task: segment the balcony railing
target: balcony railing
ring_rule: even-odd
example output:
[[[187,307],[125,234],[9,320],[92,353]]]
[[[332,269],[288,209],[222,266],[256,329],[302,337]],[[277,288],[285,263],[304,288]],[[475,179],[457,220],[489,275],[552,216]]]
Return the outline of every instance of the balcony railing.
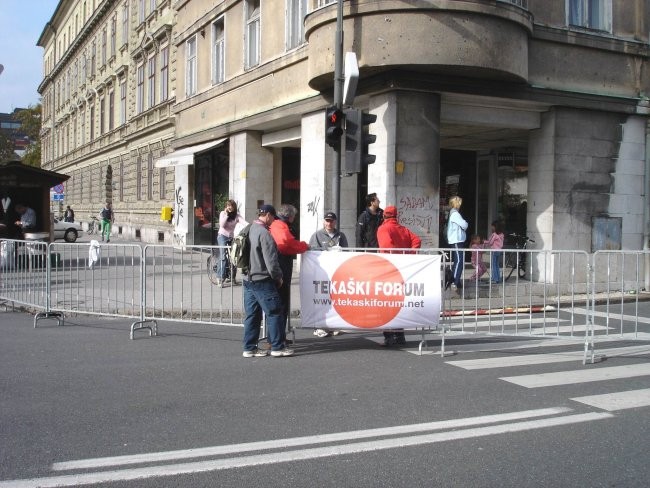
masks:
[[[336,3],[337,0],[310,0],[309,6],[309,10],[312,11],[316,9],[327,5],[332,3]],[[496,0],[499,2],[508,3],[515,6],[528,10],[528,0]]]
[[[496,0],[504,3],[508,3],[519,7],[528,10],[528,0]]]

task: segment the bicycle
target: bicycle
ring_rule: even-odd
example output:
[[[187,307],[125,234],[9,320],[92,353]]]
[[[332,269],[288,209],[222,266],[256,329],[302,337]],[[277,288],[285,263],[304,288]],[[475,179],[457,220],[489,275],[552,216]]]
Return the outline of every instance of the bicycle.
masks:
[[[513,239],[516,251],[507,252],[505,253],[504,268],[504,281],[509,279],[516,268],[518,271],[518,277],[522,279],[526,278],[527,267],[526,269],[527,255],[528,253],[518,251],[527,249],[529,243],[534,243],[535,241],[526,236],[513,233],[507,235]],[[509,268],[509,271],[506,276],[506,269]]]
[[[231,241],[228,244],[225,248],[218,248],[213,250],[208,257],[206,263],[208,278],[212,284],[223,287],[227,281],[231,281],[232,284],[236,284],[235,277],[236,279],[236,268],[233,267],[230,258],[230,252],[229,248]],[[224,280],[222,281],[219,276],[219,269],[221,258],[220,252],[222,249],[225,253],[226,269]]]
[[[101,231],[101,224],[96,216],[91,216],[91,220],[88,225],[88,229],[87,229],[86,233],[90,235],[94,234],[102,232]]]

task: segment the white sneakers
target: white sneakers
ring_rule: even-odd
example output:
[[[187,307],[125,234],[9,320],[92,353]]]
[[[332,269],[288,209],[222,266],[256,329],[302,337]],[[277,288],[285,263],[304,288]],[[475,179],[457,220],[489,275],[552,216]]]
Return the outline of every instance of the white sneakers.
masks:
[[[275,351],[271,351],[271,356],[274,357],[284,357],[293,356],[294,354],[294,350],[285,347],[284,349],[279,350]]]

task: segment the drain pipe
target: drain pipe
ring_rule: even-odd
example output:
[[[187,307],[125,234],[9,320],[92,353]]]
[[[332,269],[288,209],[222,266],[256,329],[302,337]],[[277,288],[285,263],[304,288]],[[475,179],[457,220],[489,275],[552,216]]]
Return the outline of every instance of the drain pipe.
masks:
[[[646,119],[645,158],[644,187],[644,232],[643,236],[644,264],[644,277],[645,291],[650,291],[650,253],[647,252],[650,250],[650,118]],[[648,107],[648,100],[646,98],[644,106]]]

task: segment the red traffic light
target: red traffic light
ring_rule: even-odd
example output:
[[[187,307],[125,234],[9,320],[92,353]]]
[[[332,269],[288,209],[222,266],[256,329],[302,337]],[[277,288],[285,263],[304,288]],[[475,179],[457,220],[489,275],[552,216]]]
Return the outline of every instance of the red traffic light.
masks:
[[[325,137],[326,143],[332,147],[336,147],[340,144],[340,140],[343,133],[343,124],[344,118],[343,111],[334,106],[331,106],[326,109],[326,124]]]

